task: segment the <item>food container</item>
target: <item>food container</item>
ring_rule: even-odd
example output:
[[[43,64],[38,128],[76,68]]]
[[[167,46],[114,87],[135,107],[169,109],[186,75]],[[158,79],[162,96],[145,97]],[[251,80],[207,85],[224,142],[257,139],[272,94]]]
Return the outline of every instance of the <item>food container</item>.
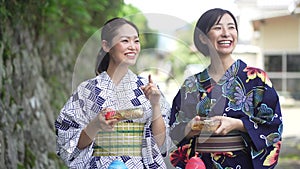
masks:
[[[123,120],[131,120],[141,118],[143,117],[144,113],[142,109],[143,108],[134,108],[132,109],[116,110],[110,110],[103,113],[105,113],[104,115],[106,120],[114,119]]]
[[[192,130],[199,131],[208,132],[212,132],[216,131],[219,126],[221,125],[221,121],[216,119],[214,119],[207,117],[202,117],[201,116],[200,121],[195,122],[192,127]]]

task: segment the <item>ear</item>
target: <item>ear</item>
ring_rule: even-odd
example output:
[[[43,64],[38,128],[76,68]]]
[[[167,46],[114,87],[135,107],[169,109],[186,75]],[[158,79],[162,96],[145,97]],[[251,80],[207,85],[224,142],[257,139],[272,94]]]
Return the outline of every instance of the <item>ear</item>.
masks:
[[[208,39],[205,35],[201,34],[199,34],[199,38],[201,42],[201,43],[206,44],[208,43]]]
[[[109,43],[105,40],[102,40],[101,44],[104,51],[108,53],[110,49]]]

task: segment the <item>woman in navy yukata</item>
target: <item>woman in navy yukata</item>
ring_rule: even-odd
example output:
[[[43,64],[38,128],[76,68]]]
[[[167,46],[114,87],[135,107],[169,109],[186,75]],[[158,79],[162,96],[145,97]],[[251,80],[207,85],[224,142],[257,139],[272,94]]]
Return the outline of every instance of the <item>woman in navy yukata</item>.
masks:
[[[248,65],[241,60],[234,60],[232,53],[238,41],[238,27],[237,22],[234,16],[230,11],[217,8],[206,11],[199,19],[194,32],[194,43],[197,49],[205,56],[209,56],[211,61],[209,66],[201,72],[187,78],[181,87],[174,99],[171,111],[170,124],[171,129],[170,135],[179,148],[170,154],[171,163],[178,168],[188,168],[191,166],[201,168],[200,165],[204,164],[207,169],[265,169],[274,168],[277,164],[281,143],[282,127],[282,116],[278,96],[271,82],[266,73],[262,70]],[[204,117],[210,117],[210,120],[219,120],[221,123],[215,131],[210,133],[192,129],[193,125],[200,121]]]
[[[150,75],[146,78],[141,77],[132,72],[129,68],[135,64],[140,52],[139,32],[137,28],[133,23],[121,18],[114,18],[105,23],[101,33],[101,49],[97,60],[96,71],[96,76],[81,83],[74,92],[62,109],[55,123],[57,139],[57,153],[69,168],[95,168],[104,169],[116,164],[122,164],[123,168],[134,169],[146,168],[157,169],[157,168],[164,169],[166,168],[163,158],[164,149],[170,139],[167,138],[169,134],[168,130],[170,107],[158,88],[153,82]],[[143,116],[135,119],[113,119],[107,118],[104,113],[108,111],[113,114],[117,111],[128,110],[133,110],[139,107],[143,112]]]

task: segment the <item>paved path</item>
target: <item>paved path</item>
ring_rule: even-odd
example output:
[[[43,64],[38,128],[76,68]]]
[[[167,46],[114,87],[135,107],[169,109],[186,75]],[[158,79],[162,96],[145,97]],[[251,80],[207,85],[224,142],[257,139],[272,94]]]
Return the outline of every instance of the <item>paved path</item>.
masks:
[[[300,105],[296,105],[298,106],[287,108],[289,107],[282,107],[283,125],[283,137],[288,137],[295,136],[300,137]]]

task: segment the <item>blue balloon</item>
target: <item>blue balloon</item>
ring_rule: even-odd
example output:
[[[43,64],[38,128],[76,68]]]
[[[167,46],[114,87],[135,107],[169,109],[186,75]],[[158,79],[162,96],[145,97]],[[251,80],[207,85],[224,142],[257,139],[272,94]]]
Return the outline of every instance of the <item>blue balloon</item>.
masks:
[[[108,169],[128,169],[126,165],[124,165],[126,164],[121,161],[119,160],[114,160],[108,167]]]

